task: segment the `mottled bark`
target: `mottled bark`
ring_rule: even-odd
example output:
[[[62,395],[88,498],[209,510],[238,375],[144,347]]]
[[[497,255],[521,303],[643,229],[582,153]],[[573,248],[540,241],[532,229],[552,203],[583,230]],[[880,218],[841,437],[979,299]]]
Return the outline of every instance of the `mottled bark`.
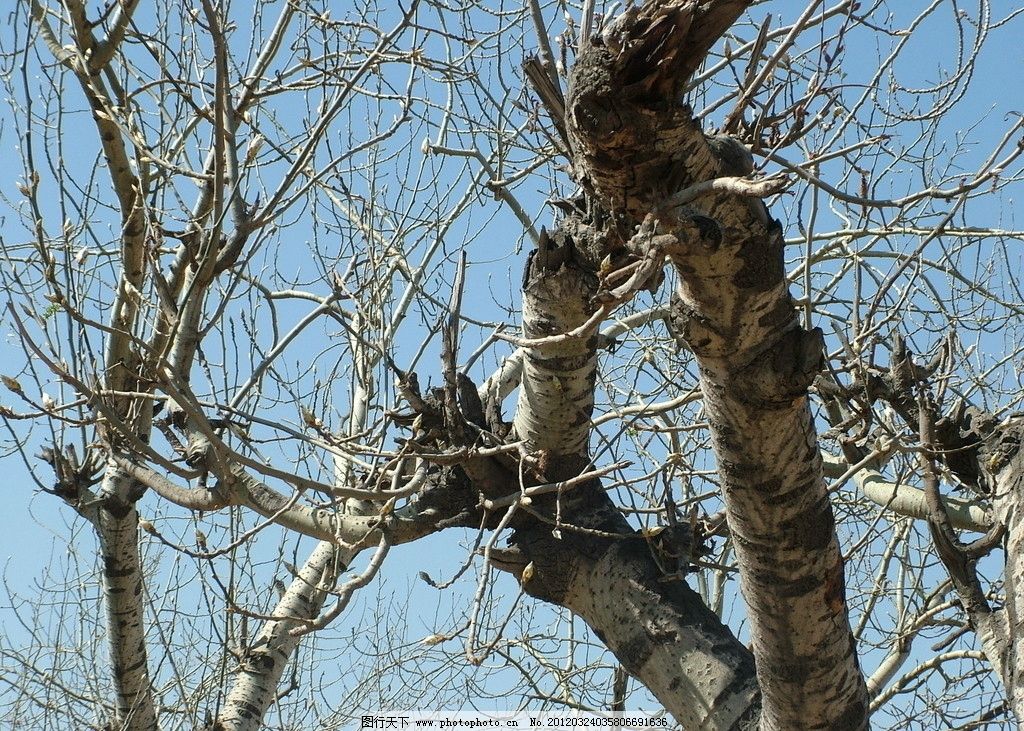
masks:
[[[542,451],[557,455],[579,455],[587,453],[597,365],[596,332],[579,337],[556,337],[572,331],[587,321],[595,309],[592,301],[597,287],[596,278],[575,261],[574,241],[559,232],[554,239],[544,234],[528,262],[523,287],[523,334],[529,339],[555,336],[556,342],[530,348],[525,352],[517,407],[513,424],[515,436],[528,442],[530,451]]]
[[[570,609],[593,629],[628,672],[642,682],[685,729],[740,730],[754,727],[761,706],[751,653],[680,577],[666,575],[645,538],[633,530],[596,481],[563,494],[560,507],[561,524],[555,537],[551,520],[525,523],[516,529],[510,542],[514,548],[502,554],[505,569],[515,572],[527,594]],[[539,515],[554,517],[556,497],[535,501],[534,509]]]
[[[724,237],[719,249],[675,258],[682,279],[674,324],[678,334],[695,353],[721,479],[729,526],[735,545],[763,699],[762,729],[866,728],[867,697],[847,616],[844,573],[830,502],[827,496],[807,390],[821,361],[820,333],[800,330],[783,277],[781,235],[776,225],[765,226],[760,216],[741,217],[749,206],[745,201],[732,237]]]
[[[111,676],[116,696],[116,712],[115,727],[120,731],[148,731],[156,728],[156,718],[148,670],[145,638],[143,576],[140,561],[138,537],[138,516],[133,500],[134,485],[130,479],[113,466],[107,470],[100,492],[101,507],[91,516],[100,543],[102,567],[102,585],[108,644],[111,663]]]
[[[305,619],[311,620],[316,618],[339,573],[355,553],[323,540],[315,548],[272,612],[273,617],[280,618],[267,622],[251,646],[244,649],[245,654],[235,675],[235,681],[217,720],[222,731],[256,731],[263,727],[263,716],[276,698],[278,685],[284,670],[302,636],[291,633]]]
[[[624,667],[656,696],[684,729],[739,730],[753,727],[760,713],[760,695],[751,654],[684,580],[662,576],[644,540],[617,542],[600,557],[577,572],[567,594],[566,605],[591,625]]]
[[[514,522],[513,549],[501,552],[495,563],[515,574],[529,594],[572,610],[590,625],[627,670],[645,684],[685,728],[737,730],[749,727],[759,714],[759,695],[750,652],[679,577],[669,577],[653,556],[646,540],[634,531],[596,481],[531,501],[531,515]],[[614,231],[599,232],[589,224],[570,216],[551,237],[543,236],[538,251],[531,256],[524,282],[524,331],[527,338],[549,338],[546,343],[526,348],[514,429],[515,437],[524,441],[524,449],[538,458],[531,479],[558,480],[571,478],[587,468],[599,337],[595,331],[560,337],[578,330],[596,310],[598,264],[621,240]]]
[[[732,534],[735,544],[761,689],[763,729],[855,729],[867,727],[867,697],[847,616],[843,567],[806,392],[822,360],[820,332],[801,330],[785,279],[781,229],[758,200],[722,190],[698,194],[686,188],[712,179],[749,173],[741,146],[725,138],[707,139],[689,109],[677,102],[689,68],[687,38],[700,10],[683,2],[650,2],[620,18],[601,42],[591,45],[578,62],[568,100],[568,132],[573,143],[575,175],[608,209],[637,221],[656,216],[659,232],[677,237],[666,250],[680,274],[673,324],[676,334],[696,356]]]
[[[812,419],[805,396],[786,408],[760,408],[730,394],[747,390],[730,379],[703,369],[702,386],[719,466],[731,535],[734,541],[764,700],[763,728],[866,728],[866,694],[847,617],[843,568],[832,512],[825,490]]]
[[[970,617],[992,668],[1002,680],[1010,707],[1018,723],[1024,723],[1024,448],[1024,425],[1018,422],[1001,426],[991,434],[978,454],[978,470],[990,475],[995,517],[1006,529],[1004,544],[1005,560],[1004,576],[1006,603],[1002,610],[988,611],[984,605]]]

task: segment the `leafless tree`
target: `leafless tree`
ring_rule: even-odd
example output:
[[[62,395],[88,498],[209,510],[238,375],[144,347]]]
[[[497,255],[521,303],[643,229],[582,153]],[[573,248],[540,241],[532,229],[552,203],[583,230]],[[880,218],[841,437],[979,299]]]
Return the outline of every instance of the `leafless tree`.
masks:
[[[362,709],[456,707],[469,701],[535,708],[623,710],[656,701],[684,729],[1009,728],[1024,717],[1022,435],[1020,241],[1013,194],[1021,192],[1024,123],[1006,63],[1024,11],[997,4],[900,6],[849,0],[793,6],[735,0],[652,0],[628,4],[379,2],[348,6],[286,0],[253,3],[18,0],[2,33],[2,77],[9,105],[0,127],[9,176],[2,188],[5,467],[36,482],[34,505],[56,526],[54,556],[33,592],[8,568],[0,718],[17,728],[340,728]],[[419,575],[404,602],[380,586],[388,576]]]

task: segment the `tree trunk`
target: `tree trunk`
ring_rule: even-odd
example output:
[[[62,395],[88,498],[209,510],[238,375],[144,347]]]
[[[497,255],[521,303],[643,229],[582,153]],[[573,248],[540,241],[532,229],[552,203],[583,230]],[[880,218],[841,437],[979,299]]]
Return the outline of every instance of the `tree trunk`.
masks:
[[[725,369],[713,370],[702,365],[702,386],[722,482],[730,531],[734,541],[763,695],[763,729],[832,728],[866,728],[866,693],[847,616],[843,568],[831,507],[825,489],[812,418],[805,395],[786,407],[747,403],[743,397],[753,391],[749,383],[739,382]]]
[[[345,567],[342,562],[350,560],[356,551],[345,551],[331,542],[321,541],[315,548],[272,612],[277,620],[267,621],[251,647],[243,649],[245,655],[235,676],[235,681],[218,718],[218,728],[228,731],[258,731],[263,725],[264,714],[277,697],[277,689],[286,666],[302,637],[291,634],[292,629],[300,626],[300,619],[316,619],[337,576]]]
[[[93,524],[100,542],[102,566],[102,581],[112,679],[117,699],[117,728],[121,731],[149,731],[156,728],[156,719],[147,664],[143,596],[143,576],[140,563],[138,535],[138,514],[128,494],[134,489],[131,480],[114,467],[108,467],[100,492],[102,505],[93,515]]]
[[[1004,572],[1006,601],[1005,607],[982,616],[971,618],[990,663],[1002,680],[1007,696],[1007,701],[1018,723],[1024,723],[1024,448],[1024,424],[1004,425],[991,437],[981,451],[981,461],[992,474],[995,517],[1006,529],[1004,546],[1006,561]]]
[[[558,341],[528,349],[522,374],[517,408],[513,424],[516,437],[527,442],[531,451],[543,450],[557,455],[579,455],[587,452],[597,367],[596,332],[580,337],[558,338],[583,324],[595,310],[592,300],[596,290],[596,278],[574,261],[574,243],[559,232],[554,240],[544,233],[529,260],[523,290],[523,333],[526,338],[552,338]]]
[[[726,730],[748,728],[759,713],[759,696],[751,654],[680,577],[665,576],[645,538],[634,531],[595,479],[572,489],[531,499],[531,517],[516,521],[510,551],[499,551],[494,563],[515,574],[529,594],[572,610],[593,628],[622,664],[658,698],[684,728]],[[568,480],[587,469],[597,361],[597,332],[561,337],[578,330],[596,310],[597,267],[613,237],[606,237],[572,216],[551,236],[542,236],[538,250],[530,257],[524,283],[524,335],[549,341],[527,349],[513,431],[536,460],[532,481]]]
[[[761,729],[866,729],[867,697],[847,616],[843,567],[806,392],[822,362],[821,332],[801,330],[785,279],[781,229],[759,200],[746,196],[738,178],[752,171],[744,146],[727,138],[706,138],[690,110],[677,102],[693,62],[689,35],[701,26],[702,14],[724,3],[691,4],[669,0],[649,3],[620,17],[577,61],[567,102],[567,132],[573,146],[575,176],[607,210],[636,222],[645,221],[675,241],[660,244],[680,273],[673,322],[675,333],[697,357],[703,394],[722,481],[726,511],[736,550],[762,694]],[[723,177],[732,178],[719,188],[700,184]]]
[[[531,530],[517,530],[512,542],[523,552],[531,568],[519,575],[524,589],[533,596],[564,606],[586,621],[625,668],[657,698],[684,729],[736,731],[753,727],[760,712],[760,697],[751,654],[680,576],[668,576],[653,556],[647,540],[639,534],[617,540],[587,536],[563,527],[561,541],[551,535],[550,526],[537,526]],[[633,531],[598,484],[578,489],[578,494],[563,498],[562,512],[566,523],[628,536]]]

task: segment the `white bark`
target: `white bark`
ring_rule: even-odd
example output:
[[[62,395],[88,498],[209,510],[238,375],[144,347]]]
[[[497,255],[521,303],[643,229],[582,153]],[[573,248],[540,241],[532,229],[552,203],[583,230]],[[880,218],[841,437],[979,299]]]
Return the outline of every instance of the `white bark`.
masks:
[[[582,455],[588,451],[594,386],[597,366],[596,336],[566,338],[556,343],[530,348],[524,354],[518,403],[513,425],[516,437],[525,441],[530,451],[545,450],[558,455]],[[524,290],[523,317],[524,337],[535,338],[568,333],[584,323],[592,313],[590,302],[594,290],[585,284],[583,272],[565,265],[554,271],[531,265],[530,278]]]
[[[343,549],[323,540],[315,548],[273,611],[272,616],[277,618],[266,623],[245,655],[218,720],[223,731],[256,731],[262,727],[264,714],[276,699],[277,689],[283,672],[301,638],[290,631],[301,626],[303,621],[316,619],[339,573],[354,556],[355,552]]]
[[[683,728],[722,731],[747,728],[758,716],[760,693],[750,654],[685,582],[645,574],[637,557],[629,555],[631,549],[621,545],[609,551],[587,571],[578,571],[565,602],[595,629],[619,661],[655,695]]]
[[[1005,550],[1006,562],[1004,571],[1006,607],[987,616],[977,628],[982,645],[992,667],[1001,676],[1009,704],[1018,722],[1024,722],[1024,522],[1024,451],[1017,451],[1008,462],[1003,463],[995,475],[995,516],[1006,527]]]
[[[831,509],[825,489],[812,417],[805,397],[788,408],[759,409],[726,397],[724,388],[705,370],[702,375],[706,406],[723,483],[730,533],[734,540],[764,699],[761,729],[791,729],[866,728],[866,693],[848,620],[842,561]]]
[[[859,490],[874,503],[899,515],[926,521],[929,513],[924,491],[909,484],[891,482],[876,470],[869,467],[864,467],[853,473],[852,477]],[[954,529],[984,532],[992,526],[992,517],[988,511],[974,501],[944,495],[942,499]],[[849,466],[844,459],[822,452],[826,477],[837,479],[848,473]]]
[[[112,679],[116,694],[117,722],[118,731],[148,731],[156,728],[156,719],[147,664],[143,600],[143,575],[141,570],[138,540],[138,514],[133,504],[124,499],[131,488],[130,480],[114,467],[108,467],[100,493],[100,499],[104,501],[93,521],[100,543],[102,567],[102,584]]]

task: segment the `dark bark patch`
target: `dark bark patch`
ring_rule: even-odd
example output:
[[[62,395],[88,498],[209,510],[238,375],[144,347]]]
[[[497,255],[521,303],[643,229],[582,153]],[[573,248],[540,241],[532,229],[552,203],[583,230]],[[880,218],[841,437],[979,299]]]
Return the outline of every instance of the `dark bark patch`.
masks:
[[[825,596],[826,604],[834,615],[841,616],[845,616],[846,610],[846,596],[844,566],[840,559],[833,567],[826,582],[825,589]],[[856,651],[851,638],[851,651],[856,657]]]
[[[696,227],[702,243],[712,251],[716,250],[722,245],[723,239],[723,233],[721,228],[717,222],[707,216],[699,215],[693,215],[690,220]]]
[[[773,663],[769,674],[774,678],[793,685],[804,685],[810,674],[810,668],[804,658],[797,658],[797,662],[790,663],[781,661]]]
[[[829,544],[835,528],[834,516],[829,502],[824,498],[815,502],[811,511],[802,513],[790,525],[783,527],[787,534],[791,535],[798,544],[810,550],[824,550]]]
[[[111,494],[104,497],[103,509],[116,520],[124,520],[132,509],[132,505],[121,499],[115,494]]]
[[[134,566],[129,566],[126,568],[121,568],[123,564],[119,557],[106,555],[104,558],[104,575],[109,579],[125,578],[134,574],[135,570]]]
[[[715,331],[711,326],[709,320],[690,308],[686,308],[681,305],[672,309],[671,320],[673,331],[680,345],[687,347],[696,354],[702,354],[710,348],[717,340]]]
[[[847,729],[859,729],[864,728],[864,720],[868,714],[868,706],[859,695],[854,698],[834,721],[833,728],[836,731],[844,731]]]
[[[734,280],[735,284],[741,289],[748,289],[754,291],[766,291],[782,282],[785,276],[784,255],[784,242],[781,225],[777,220],[773,220],[767,232],[763,235],[754,235],[745,239],[741,245],[738,255],[743,263]]]
[[[639,675],[653,652],[650,638],[635,632],[625,641],[613,649],[616,657],[629,673],[633,675]]]
[[[745,461],[733,461],[719,457],[719,469],[731,486],[743,489],[758,489],[758,478],[764,473],[764,466],[756,463]],[[715,435],[719,451],[732,455],[743,454],[747,445],[739,432],[724,425],[712,424],[713,429],[717,428]],[[769,485],[762,489],[769,489]]]
[[[766,330],[771,331],[780,331],[785,329],[788,324],[794,317],[794,306],[792,301],[788,297],[784,297],[777,300],[772,308],[766,312],[758,319],[757,324]]]
[[[275,666],[275,661],[270,652],[259,652],[250,654],[247,661],[253,672],[260,674],[265,674],[270,672]]]
[[[773,572],[772,583],[777,585],[777,589],[774,593],[781,598],[795,598],[802,597],[815,591],[820,587],[820,577],[815,574],[806,575],[795,579],[789,578],[789,571],[791,570],[786,567],[779,567],[787,575],[783,576]]]
[[[571,541],[567,541],[562,546],[551,534],[551,526],[535,524],[514,530],[509,544],[520,549],[533,565],[533,571],[529,580],[521,584],[526,593],[541,600],[564,606],[567,591],[579,568],[579,558],[572,549]]]
[[[772,410],[790,408],[799,399],[805,396],[824,363],[823,334],[819,327],[809,331],[794,327],[782,335],[774,345],[735,375],[732,390],[743,403],[759,409]],[[790,311],[791,318],[796,316]]]
[[[753,485],[753,490],[766,499],[766,502],[773,504],[780,502],[779,498],[782,492],[782,481],[778,478],[769,478]]]
[[[579,426],[586,423],[590,422],[590,414],[588,410],[578,410],[576,416],[570,424],[572,426]]]

